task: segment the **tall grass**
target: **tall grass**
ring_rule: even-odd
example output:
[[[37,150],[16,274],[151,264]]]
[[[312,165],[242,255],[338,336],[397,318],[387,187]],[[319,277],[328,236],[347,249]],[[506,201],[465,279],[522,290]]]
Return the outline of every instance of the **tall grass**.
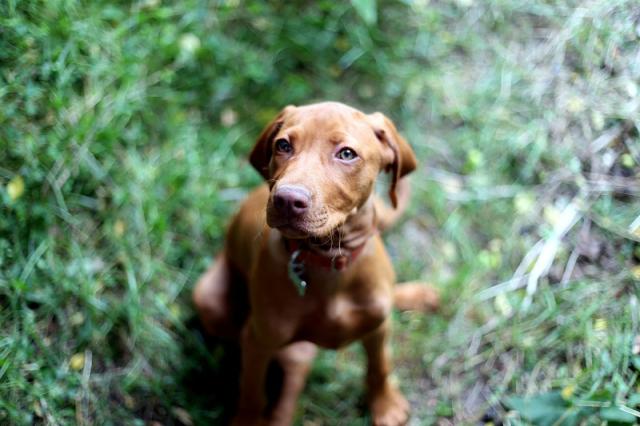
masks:
[[[638,407],[638,286],[640,279],[639,164],[640,9],[634,1],[469,1],[317,3],[203,2],[34,0],[2,2],[0,13],[0,422],[14,424],[143,424],[154,420],[169,424],[221,423],[232,405],[234,350],[205,341],[194,322],[189,290],[221,244],[227,219],[247,191],[261,181],[244,159],[261,126],[283,106],[330,98],[391,115],[416,149],[421,165],[414,177],[414,200],[405,222],[386,237],[400,279],[428,279],[441,288],[445,302],[441,314],[427,317],[411,314],[396,315],[394,348],[399,382],[413,404],[413,424],[470,424],[480,420],[543,423],[551,417],[584,421],[628,421]],[[340,353],[322,353],[300,404],[299,422],[334,424],[365,422],[361,385],[362,353],[355,347]],[[530,412],[543,401],[548,411]]]

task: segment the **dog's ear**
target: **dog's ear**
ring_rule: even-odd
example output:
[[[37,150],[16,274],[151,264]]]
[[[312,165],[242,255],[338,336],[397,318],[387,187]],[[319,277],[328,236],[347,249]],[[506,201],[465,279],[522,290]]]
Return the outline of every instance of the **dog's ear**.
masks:
[[[398,198],[396,192],[397,184],[400,178],[413,171],[417,166],[417,161],[414,153],[411,147],[405,139],[400,135],[392,121],[382,113],[376,112],[368,116],[370,122],[377,139],[383,144],[382,167],[385,171],[391,173],[391,183],[389,191],[389,195],[394,209],[398,204]]]
[[[252,166],[263,176],[265,180],[270,180],[270,175],[269,166],[272,153],[272,143],[274,138],[277,134],[282,126],[286,115],[295,109],[295,106],[289,105],[282,110],[263,130],[258,138],[256,143],[249,156],[249,160]]]

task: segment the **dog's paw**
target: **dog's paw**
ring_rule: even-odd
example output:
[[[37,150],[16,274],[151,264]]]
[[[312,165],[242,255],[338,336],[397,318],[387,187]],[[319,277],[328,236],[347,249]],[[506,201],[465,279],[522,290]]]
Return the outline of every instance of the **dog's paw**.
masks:
[[[396,308],[402,311],[436,312],[440,306],[440,298],[438,290],[429,284],[415,281],[396,285],[394,289],[394,304]]]
[[[388,384],[370,397],[370,407],[372,418],[372,422],[373,426],[402,426],[407,423],[409,416],[409,403],[395,386]]]

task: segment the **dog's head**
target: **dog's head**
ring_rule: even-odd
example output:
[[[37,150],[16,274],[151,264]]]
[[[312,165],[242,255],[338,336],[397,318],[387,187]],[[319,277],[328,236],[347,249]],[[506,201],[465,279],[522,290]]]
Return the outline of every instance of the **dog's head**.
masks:
[[[398,179],[416,168],[416,158],[409,144],[400,136],[393,123],[380,112],[368,115],[341,103],[327,102],[299,107],[289,106],[283,109],[271,123],[264,129],[250,155],[251,163],[269,183],[270,195],[267,207],[267,222],[270,227],[277,228],[286,236],[292,238],[323,237],[328,235],[366,202],[373,190],[376,178],[380,171],[391,172],[391,184],[389,194],[394,208],[397,203],[395,188]]]

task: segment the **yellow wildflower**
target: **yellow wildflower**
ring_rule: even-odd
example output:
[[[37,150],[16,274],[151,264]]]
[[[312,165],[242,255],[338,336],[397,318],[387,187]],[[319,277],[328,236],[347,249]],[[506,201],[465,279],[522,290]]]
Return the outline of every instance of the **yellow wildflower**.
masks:
[[[83,353],[76,353],[71,357],[69,361],[69,365],[72,370],[78,371],[84,368],[85,358]]]
[[[25,185],[24,181],[22,177],[18,175],[9,182],[7,186],[7,192],[11,200],[14,201],[21,197],[23,194],[25,189]]]

